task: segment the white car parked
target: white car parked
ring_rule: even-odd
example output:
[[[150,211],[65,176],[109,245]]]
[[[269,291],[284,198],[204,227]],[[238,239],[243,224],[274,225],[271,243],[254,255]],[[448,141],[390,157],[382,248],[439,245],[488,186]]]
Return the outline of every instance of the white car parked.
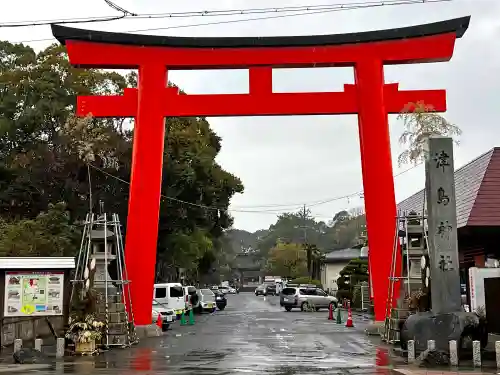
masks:
[[[157,302],[161,305],[169,309],[173,309],[176,315],[180,316],[180,315],[186,311],[184,292],[183,286],[179,283],[163,283],[159,284],[154,284],[154,289],[153,300]]]
[[[225,294],[236,294],[236,289],[233,288],[228,286],[220,286],[219,285],[218,290]]]
[[[216,308],[215,297],[215,295],[213,291],[209,289],[200,289],[202,290],[198,290],[199,302],[198,308],[198,312],[214,312]]]

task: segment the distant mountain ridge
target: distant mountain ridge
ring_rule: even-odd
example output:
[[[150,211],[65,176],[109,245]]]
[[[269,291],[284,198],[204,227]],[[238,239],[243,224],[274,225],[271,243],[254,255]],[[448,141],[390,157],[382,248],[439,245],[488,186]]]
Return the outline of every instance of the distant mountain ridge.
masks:
[[[232,267],[241,269],[262,268],[268,259],[269,253],[278,243],[297,244],[306,244],[315,246],[320,252],[327,253],[331,251],[340,250],[362,245],[366,243],[366,223],[363,211],[357,209],[352,212],[342,211],[335,214],[330,222],[316,221],[307,210],[297,213],[285,213],[279,216],[278,220],[267,229],[258,230],[254,233],[244,230],[235,228],[226,230],[224,241],[227,247],[227,251],[233,255]]]
[[[331,251],[349,248],[366,242],[366,221],[362,207],[348,211],[343,210],[336,213],[330,222],[316,221],[307,209],[297,213],[284,213],[279,216],[275,224],[270,225],[268,229],[262,229],[254,232],[233,228],[225,231],[225,241],[230,245],[232,254],[253,254],[260,258],[266,258],[269,250],[275,246],[278,241],[290,243],[315,245],[321,251],[326,253]]]

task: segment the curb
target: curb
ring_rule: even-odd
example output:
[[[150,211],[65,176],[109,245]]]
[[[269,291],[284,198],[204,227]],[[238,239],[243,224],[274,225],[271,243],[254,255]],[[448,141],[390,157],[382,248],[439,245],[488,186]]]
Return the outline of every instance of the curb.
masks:
[[[444,369],[435,368],[437,369],[417,368],[393,368],[392,371],[399,374],[404,375],[457,375],[457,373],[462,371],[453,371]],[[467,371],[465,370],[462,372],[468,375],[477,375],[486,374],[486,372],[476,371]]]
[[[0,365],[0,373],[15,372],[26,372],[36,370],[41,370],[49,368],[53,366],[49,364],[11,364],[7,365]]]

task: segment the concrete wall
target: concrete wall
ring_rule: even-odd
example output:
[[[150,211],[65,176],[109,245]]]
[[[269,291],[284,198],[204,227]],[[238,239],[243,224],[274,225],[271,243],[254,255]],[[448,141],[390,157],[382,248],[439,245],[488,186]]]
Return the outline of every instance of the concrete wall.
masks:
[[[52,337],[52,333],[45,319],[46,318],[21,318],[13,317],[11,318],[4,318],[1,330],[1,345],[4,346],[12,345],[15,339],[21,339],[24,341],[23,345],[28,346],[30,345],[29,341],[33,341],[37,338],[47,338]],[[64,327],[64,320],[63,316],[58,316],[54,317],[49,317],[49,320],[54,327],[55,331],[59,336],[62,332]]]
[[[334,263],[328,263],[324,265],[321,271],[321,281],[324,289],[336,290],[337,289],[336,285],[336,281],[339,276],[339,272],[350,262],[348,261],[344,262]]]

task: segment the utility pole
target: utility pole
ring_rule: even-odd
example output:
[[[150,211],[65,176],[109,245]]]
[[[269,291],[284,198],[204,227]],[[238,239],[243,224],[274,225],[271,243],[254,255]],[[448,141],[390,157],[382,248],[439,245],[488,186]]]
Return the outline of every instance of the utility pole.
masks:
[[[308,276],[311,277],[312,275],[312,256],[310,247],[307,242],[307,209],[305,203],[304,205],[301,214],[302,218],[303,240],[303,247],[306,252],[307,256],[307,268]]]
[[[304,245],[308,244],[307,243],[307,227],[306,223],[307,215],[306,205],[304,204],[302,212],[302,221],[303,237]]]

